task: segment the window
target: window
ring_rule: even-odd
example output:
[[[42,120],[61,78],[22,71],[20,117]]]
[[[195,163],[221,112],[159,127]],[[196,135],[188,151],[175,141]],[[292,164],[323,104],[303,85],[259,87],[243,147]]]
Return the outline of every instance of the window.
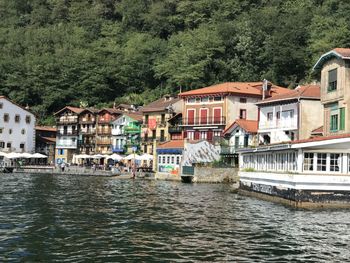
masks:
[[[5,148],[5,144],[2,140],[0,143],[0,148]]]
[[[214,97],[214,101],[221,101],[222,99],[222,97],[220,96],[216,96],[218,97]]]
[[[201,102],[201,98],[197,98],[195,99],[196,103],[200,103]]]
[[[221,131],[214,131],[214,135],[213,133],[214,137],[221,137]]]
[[[161,123],[164,124],[165,124],[165,114],[161,114]]]
[[[200,134],[200,139],[206,140],[207,138],[207,131],[201,131]]]
[[[160,140],[161,142],[165,141],[165,132],[166,131],[162,130],[160,132]]]
[[[242,119],[246,119],[246,109],[240,109],[240,114],[239,118]]]
[[[9,129],[9,134],[12,134],[12,129]]]
[[[31,117],[28,115],[27,114],[25,120],[27,124],[30,124],[31,122]]]
[[[25,144],[23,143],[20,144],[20,149],[24,149]]]
[[[20,122],[20,115],[17,115],[16,113],[15,118],[15,122],[18,123]]]
[[[166,162],[166,157],[164,156],[162,156],[162,163],[165,164]]]
[[[167,158],[167,164],[170,164],[170,156],[167,156],[166,160]]]
[[[26,134],[25,133],[25,129],[22,129],[21,132],[22,135]]]
[[[249,137],[250,136],[246,134],[244,137],[244,147],[248,147]]]
[[[0,103],[0,109],[4,108],[3,107],[3,103]]]
[[[333,114],[331,115],[330,124],[330,131],[332,132],[336,132],[338,129],[338,114]]]
[[[158,156],[158,160],[159,164],[160,164],[162,160],[161,156]]]
[[[176,164],[180,164],[180,156],[177,156],[176,159]]]
[[[325,153],[317,153],[317,171],[326,171],[327,169],[327,154]]]
[[[11,148],[11,142],[8,142],[6,146],[7,146],[8,149]]]
[[[331,92],[336,90],[337,88],[337,69],[333,69],[328,72],[328,92]]]
[[[9,122],[9,114],[5,113],[3,117],[4,118],[4,122]]]
[[[195,103],[195,98],[188,98],[187,102],[190,103]]]
[[[209,97],[202,97],[201,100],[202,104],[204,102],[209,102]]]
[[[3,128],[0,128],[0,134],[3,133]]]
[[[239,136],[235,136],[235,148],[239,148]]]
[[[314,170],[313,166],[314,162],[314,153],[304,153],[304,161],[303,165],[304,171],[312,171]]]
[[[330,171],[333,172],[339,172],[340,170],[340,162],[341,164],[340,158],[340,154],[330,154]]]
[[[174,164],[175,164],[175,156],[171,156],[171,163]]]
[[[241,103],[247,103],[247,99],[245,98],[240,98],[239,101]]]
[[[194,131],[188,131],[187,134],[187,138],[193,140],[194,138]]]
[[[267,119],[268,121],[272,121],[273,119],[273,114],[274,113],[271,112],[267,113]]]
[[[145,117],[145,124],[148,124],[149,120],[149,115],[146,114]]]

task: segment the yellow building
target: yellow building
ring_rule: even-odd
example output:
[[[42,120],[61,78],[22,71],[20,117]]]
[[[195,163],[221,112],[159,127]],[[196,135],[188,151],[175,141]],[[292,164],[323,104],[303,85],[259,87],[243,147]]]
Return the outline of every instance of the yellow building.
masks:
[[[168,131],[169,125],[168,120],[176,114],[182,111],[182,103],[180,98],[169,96],[165,96],[160,99],[149,104],[142,108],[143,116],[143,121],[141,135],[141,150],[145,153],[154,154],[155,148],[154,146],[159,142],[164,142],[171,139]]]

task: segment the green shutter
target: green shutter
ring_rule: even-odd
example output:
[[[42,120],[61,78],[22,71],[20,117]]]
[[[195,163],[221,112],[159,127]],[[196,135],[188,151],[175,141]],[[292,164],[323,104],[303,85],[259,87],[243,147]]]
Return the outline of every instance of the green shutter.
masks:
[[[340,119],[339,130],[345,130],[345,108],[341,108],[339,109],[340,113]]]

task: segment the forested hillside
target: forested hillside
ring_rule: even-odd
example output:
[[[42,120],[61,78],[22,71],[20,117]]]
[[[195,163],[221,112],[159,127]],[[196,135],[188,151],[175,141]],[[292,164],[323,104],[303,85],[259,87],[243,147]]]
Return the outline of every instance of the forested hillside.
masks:
[[[53,112],[67,104],[74,105],[84,102],[91,106],[108,104],[114,101],[140,104],[150,101],[163,93],[189,89],[226,81],[256,81],[265,78],[277,84],[292,87],[311,78],[311,67],[322,53],[336,47],[350,47],[350,1],[346,0],[76,0],[0,0],[0,94],[8,96],[20,104],[29,105],[36,114],[44,119]]]

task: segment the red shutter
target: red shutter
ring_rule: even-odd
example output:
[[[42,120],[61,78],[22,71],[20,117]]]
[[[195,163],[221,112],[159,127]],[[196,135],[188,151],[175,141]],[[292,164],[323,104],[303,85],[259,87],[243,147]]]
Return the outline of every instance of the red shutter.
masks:
[[[213,131],[212,130],[208,130],[207,135],[207,139],[208,141],[212,141],[213,137]]]
[[[184,131],[183,136],[185,140],[187,137],[187,131]]]
[[[214,124],[220,124],[221,122],[221,108],[218,108],[214,109]]]
[[[200,109],[200,123],[203,124],[207,124],[208,110],[209,109]]]
[[[195,131],[194,136],[194,140],[199,140],[200,136],[200,132],[199,131]]]
[[[194,124],[195,110],[193,109],[189,109],[187,112],[187,124],[192,125]]]

